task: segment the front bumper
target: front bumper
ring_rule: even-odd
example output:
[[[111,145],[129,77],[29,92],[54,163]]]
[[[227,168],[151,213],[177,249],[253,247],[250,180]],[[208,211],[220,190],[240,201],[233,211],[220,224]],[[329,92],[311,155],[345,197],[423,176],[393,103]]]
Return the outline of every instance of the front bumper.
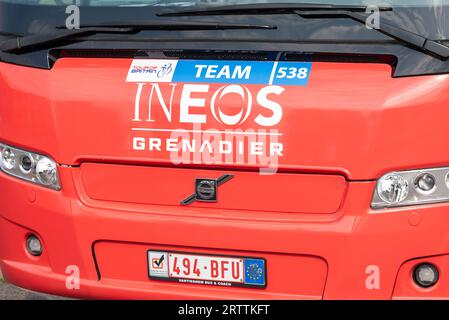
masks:
[[[195,209],[180,212],[175,206],[133,205],[92,200],[87,197],[79,180],[79,168],[63,166],[59,170],[63,188],[61,192],[45,189],[0,173],[0,266],[7,281],[22,287],[54,294],[84,298],[216,299],[368,299],[415,298],[449,298],[449,277],[444,270],[449,270],[448,205],[442,204],[374,211],[369,208],[375,182],[350,182],[343,202],[337,213],[326,215],[308,215],[276,218],[253,215],[239,218],[238,212],[228,215],[218,212],[206,216],[198,214]],[[148,248],[237,255],[255,255],[267,258],[268,272],[268,285],[266,289],[232,288],[162,282],[148,279],[144,259]],[[433,262],[441,272],[439,281],[433,288],[421,289],[413,283],[411,275],[413,267],[421,262]],[[25,237],[31,233],[38,234],[44,245],[42,257],[33,257],[25,251]],[[283,271],[280,266],[270,269],[270,259],[275,262],[278,257],[295,257],[298,264]],[[79,270],[79,287],[72,283],[77,274],[72,270]]]

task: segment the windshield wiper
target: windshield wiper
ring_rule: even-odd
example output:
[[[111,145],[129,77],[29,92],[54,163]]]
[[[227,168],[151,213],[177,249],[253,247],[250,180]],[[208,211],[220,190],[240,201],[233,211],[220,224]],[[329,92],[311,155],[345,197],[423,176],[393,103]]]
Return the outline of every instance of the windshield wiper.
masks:
[[[188,16],[199,15],[197,16],[206,15],[237,15],[260,14],[292,13],[296,10],[305,10],[309,11],[314,10],[327,10],[331,11],[340,10],[344,10],[354,12],[365,12],[368,6],[360,5],[346,5],[324,4],[292,3],[255,3],[253,4],[232,5],[203,7],[195,9],[189,9],[163,12],[156,15],[161,16]],[[392,11],[391,7],[382,6],[378,7],[380,11]]]
[[[368,17],[366,13],[367,6],[334,5],[332,4],[302,4],[288,3],[284,4],[276,3],[259,3],[253,4],[221,6],[207,7],[196,9],[192,9],[159,13],[158,16],[197,16],[220,15],[248,15],[285,14],[297,14],[305,18],[350,18],[361,23],[365,24]],[[432,54],[445,59],[449,58],[449,47],[420,35],[391,24],[381,21],[380,26],[375,30],[393,38],[414,49],[423,52]],[[392,11],[392,7],[378,7],[379,11]]]
[[[136,22],[128,22],[106,23],[95,25],[84,25],[77,29],[68,30],[63,27],[57,27],[58,31],[49,34],[37,35],[32,35],[21,37],[15,37],[4,41],[0,43],[0,51],[11,53],[16,53],[23,50],[29,49],[33,49],[63,41],[75,41],[79,37],[102,33],[123,34],[131,34],[146,30],[166,30],[171,31],[194,30],[219,30],[242,29],[276,29],[275,25],[251,24],[239,24],[227,23],[205,22],[197,22],[191,21],[187,22],[177,21],[166,21],[162,22],[149,22],[136,24]]]
[[[446,46],[438,42],[391,24],[381,21],[378,28],[372,28],[375,30],[393,38],[417,50],[427,53],[431,53],[445,59],[449,58],[449,47]],[[358,12],[354,12],[343,10],[336,11],[321,10],[307,11],[295,10],[295,13],[305,18],[338,18],[345,17],[350,18],[363,24],[366,24],[368,15]]]

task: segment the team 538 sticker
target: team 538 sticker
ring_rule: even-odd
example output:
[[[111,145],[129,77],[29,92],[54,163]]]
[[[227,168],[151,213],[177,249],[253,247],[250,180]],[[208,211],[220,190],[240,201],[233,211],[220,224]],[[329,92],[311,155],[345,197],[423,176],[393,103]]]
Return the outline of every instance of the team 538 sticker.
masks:
[[[285,149],[283,142],[282,122],[285,110],[290,106],[294,110],[299,99],[299,90],[308,84],[312,63],[306,62],[272,61],[202,60],[137,59],[132,61],[125,81],[135,85],[135,95],[130,114],[132,137],[131,145],[133,150],[145,155],[158,153],[163,158],[168,154],[173,164],[249,164],[268,167],[276,169],[280,158],[284,156]],[[284,96],[287,90],[291,92],[289,97]]]
[[[210,60],[159,60],[137,59],[133,61],[128,73],[127,82],[156,82],[201,83],[214,83],[255,84],[278,85],[291,85],[302,86],[307,84],[312,63],[306,62],[289,62],[267,61],[236,61]]]

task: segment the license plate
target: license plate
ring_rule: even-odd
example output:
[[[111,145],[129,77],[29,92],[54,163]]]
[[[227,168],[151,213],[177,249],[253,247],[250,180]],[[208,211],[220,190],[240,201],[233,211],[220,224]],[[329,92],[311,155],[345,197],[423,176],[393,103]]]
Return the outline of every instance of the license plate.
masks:
[[[148,265],[149,277],[152,279],[173,281],[183,283],[212,285],[219,286],[236,286],[262,288],[266,287],[266,262],[264,258],[242,257],[201,255],[191,253],[156,251],[149,250],[148,253]]]

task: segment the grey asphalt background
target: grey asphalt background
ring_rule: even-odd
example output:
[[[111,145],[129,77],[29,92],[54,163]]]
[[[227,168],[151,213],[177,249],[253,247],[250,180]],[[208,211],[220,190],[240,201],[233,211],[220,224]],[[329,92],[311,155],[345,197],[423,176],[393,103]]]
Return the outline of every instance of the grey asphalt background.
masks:
[[[22,289],[12,285],[4,282],[0,269],[0,300],[62,300],[67,298],[60,297],[44,294],[34,292],[27,290]]]

